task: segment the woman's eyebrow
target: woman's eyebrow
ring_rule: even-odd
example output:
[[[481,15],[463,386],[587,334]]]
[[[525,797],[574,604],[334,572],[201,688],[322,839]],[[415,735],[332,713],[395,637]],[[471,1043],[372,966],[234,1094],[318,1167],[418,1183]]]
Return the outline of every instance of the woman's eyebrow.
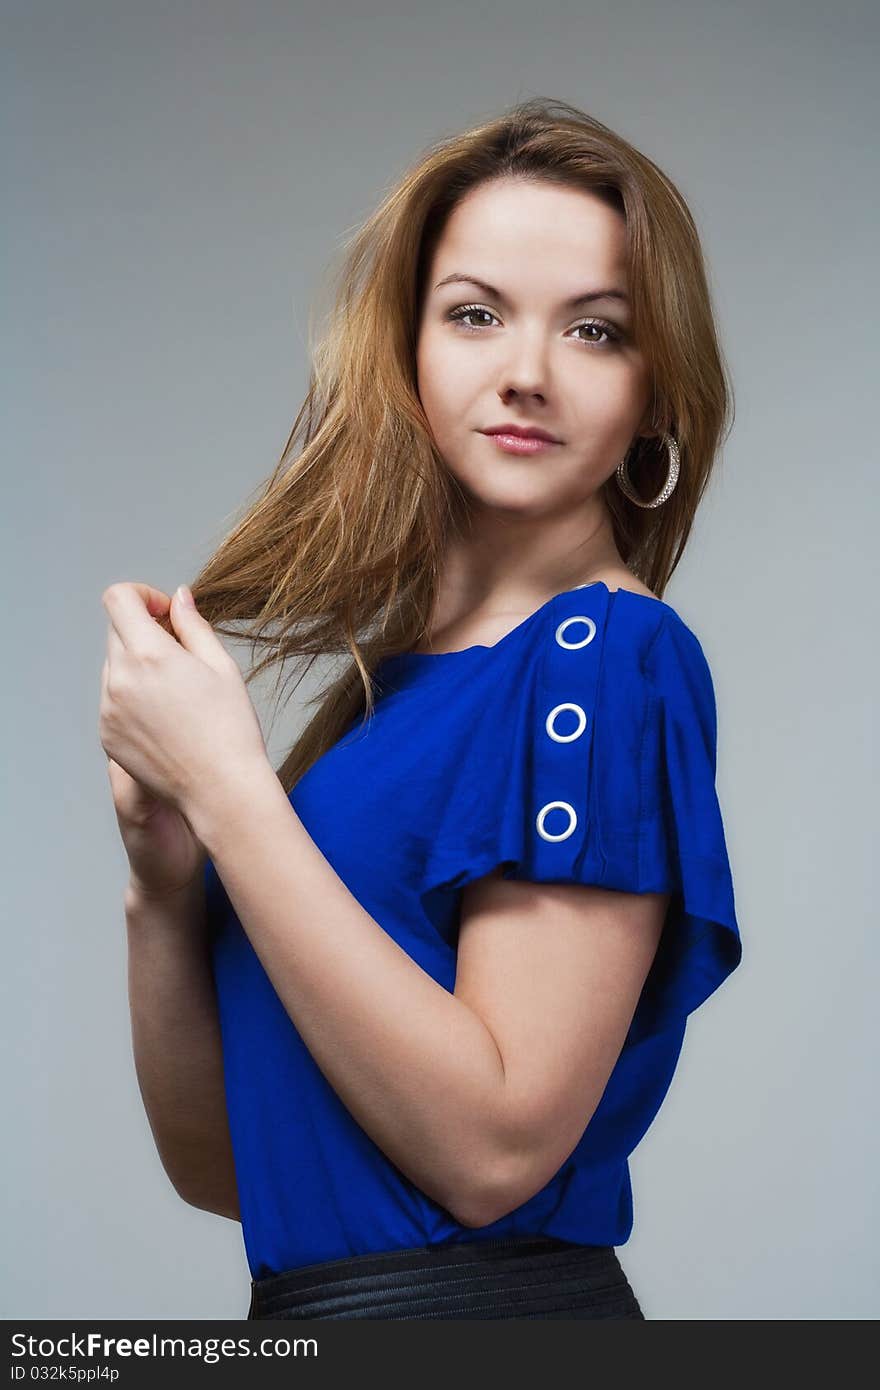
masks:
[[[625,292],[616,288],[604,288],[596,290],[583,292],[565,301],[561,307],[568,309],[576,309],[582,305],[605,299],[612,299],[628,304],[629,300]],[[509,301],[501,290],[473,276],[455,272],[444,278],[435,286],[435,290],[452,283],[468,283],[473,285],[489,297],[507,305]]]

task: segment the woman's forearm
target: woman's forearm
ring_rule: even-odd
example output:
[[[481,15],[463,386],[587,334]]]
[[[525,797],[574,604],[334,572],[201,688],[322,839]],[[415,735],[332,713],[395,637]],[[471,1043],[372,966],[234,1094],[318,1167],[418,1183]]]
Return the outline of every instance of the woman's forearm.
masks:
[[[128,984],[134,1060],[140,1090],[161,1161],[177,1193],[190,1204],[238,1220],[238,1199],[225,1096],[220,1026],[206,933],[204,884],[199,884],[167,899],[147,899],[129,884],[124,898],[128,949]]]
[[[213,860],[236,914],[281,1001],[321,1071],[358,1123],[399,1169],[462,1222],[476,1227],[492,1220],[496,1203],[510,1185],[509,1164],[515,1161],[506,1119],[503,1060],[489,1029],[471,1008],[435,981],[365,911],[310,838],[267,760],[245,777],[232,775],[185,814]]]

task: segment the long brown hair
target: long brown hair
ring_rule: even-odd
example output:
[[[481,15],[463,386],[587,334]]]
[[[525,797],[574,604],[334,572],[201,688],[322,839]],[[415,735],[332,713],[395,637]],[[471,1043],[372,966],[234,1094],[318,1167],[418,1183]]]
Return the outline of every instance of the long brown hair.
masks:
[[[315,713],[276,772],[286,792],[359,715],[373,712],[373,673],[380,659],[419,644],[429,623],[450,528],[464,520],[464,495],[437,452],[416,386],[416,333],[426,274],[435,246],[455,205],[480,183],[504,177],[548,180],[602,197],[624,217],[633,334],[652,373],[654,426],[675,435],[682,467],[673,495],[657,509],[639,508],[626,498],[611,476],[603,486],[618,551],[630,570],[661,598],[684,548],[720,445],[733,424],[732,394],[716,335],[709,288],[697,228],[680,192],[652,161],[604,124],[565,102],[535,97],[430,147],[347,242],[335,297],[319,342],[313,344],[313,315],[309,319],[310,386],[275,469],[247,510],[190,584],[200,612],[219,632],[264,649],[244,677],[248,683],[267,667],[300,657],[300,681],[319,655],[349,657],[318,697]],[[648,440],[628,472],[643,498],[655,497],[666,477],[666,453]]]

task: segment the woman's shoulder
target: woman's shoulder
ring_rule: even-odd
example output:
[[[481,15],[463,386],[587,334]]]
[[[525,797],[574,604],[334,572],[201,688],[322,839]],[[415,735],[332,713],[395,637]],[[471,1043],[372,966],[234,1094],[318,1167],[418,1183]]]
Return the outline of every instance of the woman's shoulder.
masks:
[[[631,574],[610,571],[601,578],[563,592],[548,607],[540,630],[535,635],[544,651],[541,660],[545,681],[552,685],[557,678],[586,676],[594,666],[597,687],[607,687],[623,705],[627,693],[645,693],[651,687],[695,673],[702,684],[709,666],[699,636],[676,608]]]
[[[660,597],[648,586],[628,570],[608,570],[588,585],[577,586],[562,596],[569,600],[593,588],[598,590],[609,626],[613,618],[617,627],[632,635],[636,631],[651,638],[665,628],[673,628],[698,642],[697,634],[676,607]]]
[[[567,641],[557,634],[557,641],[566,646],[579,635],[575,625],[579,620],[592,629],[580,644],[586,646],[597,636],[601,637],[599,645],[604,652],[619,650],[623,655],[628,651],[639,657],[644,655],[654,636],[667,620],[680,621],[678,612],[629,571],[608,571],[586,583],[575,586],[559,594],[547,610],[548,621],[557,621],[561,613],[568,637]]]
[[[599,577],[601,581],[610,592],[614,592],[620,589],[640,594],[657,602],[662,603],[658,596],[646,585],[628,570],[619,571],[611,570]]]

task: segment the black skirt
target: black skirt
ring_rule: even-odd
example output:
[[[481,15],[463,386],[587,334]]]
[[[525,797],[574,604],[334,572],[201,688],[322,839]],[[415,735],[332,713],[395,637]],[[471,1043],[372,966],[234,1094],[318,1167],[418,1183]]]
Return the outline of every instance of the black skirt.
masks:
[[[606,1318],[645,1319],[612,1246],[581,1245],[553,1237],[531,1236],[392,1251],[314,1264],[251,1281],[251,1304],[246,1319],[413,1319]]]

